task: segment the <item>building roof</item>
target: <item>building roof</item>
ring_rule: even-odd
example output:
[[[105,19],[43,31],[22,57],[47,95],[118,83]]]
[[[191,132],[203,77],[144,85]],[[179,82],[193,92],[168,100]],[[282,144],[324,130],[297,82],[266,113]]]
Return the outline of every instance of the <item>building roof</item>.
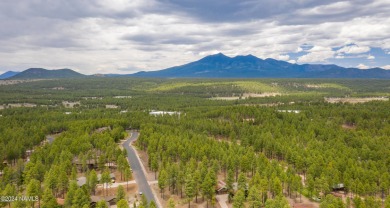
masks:
[[[111,179],[115,179],[115,174],[114,173],[110,173],[110,177]],[[97,177],[100,182],[101,179],[101,174],[98,174]]]
[[[80,187],[86,184],[86,177],[82,176],[82,177],[77,178],[77,185]]]
[[[91,196],[90,199],[91,197],[91,202],[97,203],[98,202],[102,200],[106,200],[104,201],[108,202],[112,201],[116,199],[116,196]]]
[[[148,114],[156,116],[159,115],[164,115],[168,114],[169,115],[173,115],[178,114],[178,115],[182,114],[180,112],[172,111],[155,111],[153,110]]]

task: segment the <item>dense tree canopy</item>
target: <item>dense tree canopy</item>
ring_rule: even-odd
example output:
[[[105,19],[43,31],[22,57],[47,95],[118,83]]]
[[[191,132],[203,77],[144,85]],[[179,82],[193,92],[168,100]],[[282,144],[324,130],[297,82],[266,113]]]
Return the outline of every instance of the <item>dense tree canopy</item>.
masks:
[[[148,154],[148,167],[155,173],[162,196],[166,190],[189,203],[200,198],[206,200],[208,205],[215,203],[215,192],[219,179],[226,182],[229,199],[235,206],[266,207],[285,206],[285,197],[297,197],[304,192],[309,198],[322,197],[321,207],[341,207],[343,203],[329,195],[335,185],[343,184],[353,206],[377,207],[379,199],[388,198],[390,189],[390,120],[389,101],[376,101],[358,104],[325,102],[323,97],[377,97],[388,96],[389,85],[387,81],[379,80],[275,80],[171,80],[145,79],[91,79],[82,80],[47,80],[0,87],[0,115],[0,179],[1,194],[20,194],[24,191],[41,197],[43,206],[55,206],[53,199],[60,197],[65,198],[65,207],[81,207],[89,203],[89,194],[95,194],[98,173],[103,173],[103,182],[111,182],[106,164],[116,164],[121,178],[127,181],[131,178],[131,171],[126,159],[126,153],[119,149],[118,142],[125,137],[127,129],[140,129],[140,136],[136,145]],[[79,188],[75,182],[77,174],[85,174],[88,183],[85,188]],[[181,114],[158,116],[148,115],[150,110],[176,111]],[[32,103],[38,107],[11,108],[9,104]],[[77,102],[75,108],[66,108],[62,101]],[[97,167],[90,171],[86,161],[97,161]],[[275,96],[263,97],[257,95],[266,92],[279,93]],[[214,99],[222,97],[238,97],[232,100]],[[118,109],[106,109],[105,105],[116,105]],[[56,133],[54,141],[45,138]],[[15,202],[14,206],[26,206]],[[168,206],[175,207],[171,200]],[[59,85],[65,89],[58,90]],[[9,205],[3,202],[1,206]]]

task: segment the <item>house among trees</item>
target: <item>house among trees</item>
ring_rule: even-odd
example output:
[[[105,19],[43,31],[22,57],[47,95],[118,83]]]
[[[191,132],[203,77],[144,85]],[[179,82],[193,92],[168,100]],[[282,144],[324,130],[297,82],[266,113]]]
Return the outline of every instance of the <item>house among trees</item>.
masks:
[[[116,203],[116,196],[92,196],[91,195],[90,200],[91,198],[90,207],[96,207],[96,205],[98,202],[103,200],[107,202],[106,203],[107,207],[111,207],[109,206],[117,204]]]
[[[116,179],[115,176],[115,174],[114,173],[110,173],[110,178],[113,182],[114,183]],[[101,179],[102,175],[100,174],[97,175],[98,181],[102,180]]]
[[[86,180],[87,182],[86,177],[82,176],[82,177],[77,178],[77,184],[80,188],[81,187],[86,184]]]
[[[90,169],[96,169],[98,166],[98,160],[96,159],[87,159],[86,161],[85,159],[85,164],[88,168],[88,169],[92,170]],[[78,170],[82,170],[83,168],[83,161],[79,159],[77,157],[73,159],[72,163],[76,166]]]
[[[225,182],[223,181],[218,181],[218,182],[215,192],[216,190],[216,194],[226,194],[227,192],[227,187]]]
[[[345,187],[343,183],[338,183],[340,184],[334,184],[336,185],[332,186],[332,190],[335,191],[344,191],[345,189]]]
[[[77,178],[77,184],[80,188],[81,187],[86,184],[87,180],[86,177],[82,176],[82,177]],[[115,174],[114,173],[110,173],[110,179],[111,179],[114,184],[116,179],[115,176]],[[102,176],[100,175],[102,174],[98,174],[97,177],[98,181],[100,181]]]
[[[180,112],[172,111],[157,111],[153,110],[148,114],[151,115],[155,116],[166,115],[179,115],[179,117],[181,113]]]

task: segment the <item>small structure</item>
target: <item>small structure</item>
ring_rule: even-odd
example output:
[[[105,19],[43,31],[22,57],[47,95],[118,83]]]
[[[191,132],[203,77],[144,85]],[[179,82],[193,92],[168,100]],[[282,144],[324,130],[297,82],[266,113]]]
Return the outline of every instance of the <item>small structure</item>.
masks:
[[[87,182],[86,177],[82,176],[82,177],[77,178],[77,184],[80,188],[81,187],[86,184],[86,180]]]
[[[111,127],[107,126],[109,127],[102,127],[97,129],[96,128],[94,132],[101,133],[107,130],[111,130]]]
[[[226,194],[227,192],[227,190],[226,183],[222,181],[218,181],[218,182],[215,192],[216,190],[216,194]]]
[[[106,105],[106,107],[105,105],[106,109],[116,109],[120,107],[116,105]]]
[[[335,191],[344,191],[345,189],[345,185],[342,183],[338,183],[340,184],[336,184],[332,186],[332,190]]]
[[[296,113],[297,114],[301,112],[300,110],[279,110],[276,112],[287,113]]]
[[[96,158],[96,160],[94,159],[88,159],[86,160],[86,164],[89,170],[97,168],[98,162]],[[73,159],[72,164],[76,165],[76,166],[78,170],[82,170],[83,162],[76,157],[76,158]]]
[[[92,196],[90,197],[91,201],[91,204],[90,202],[91,207],[96,207],[96,205],[98,202],[103,200],[106,201],[106,205],[109,207],[116,204],[116,196]]]
[[[113,182],[114,184],[115,182],[115,178],[116,180],[115,175],[114,173],[110,173],[110,178]],[[101,174],[99,174],[97,176],[99,182],[101,179]]]
[[[73,102],[69,101],[62,101],[62,105],[66,108],[72,108],[77,107],[81,105],[80,101]]]
[[[155,116],[166,115],[179,115],[179,117],[181,113],[180,112],[172,111],[157,111],[153,110],[148,114],[151,115]]]

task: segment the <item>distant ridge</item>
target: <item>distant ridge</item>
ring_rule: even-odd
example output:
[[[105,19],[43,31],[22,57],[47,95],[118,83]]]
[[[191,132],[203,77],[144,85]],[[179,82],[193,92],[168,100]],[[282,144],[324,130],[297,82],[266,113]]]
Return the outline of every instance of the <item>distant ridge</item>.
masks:
[[[207,56],[197,61],[186,64],[157,71],[139,72],[128,76],[141,77],[181,78],[179,77],[197,78],[195,77],[204,78],[369,78],[390,79],[390,70],[386,70],[378,68],[363,70],[355,68],[346,68],[335,65],[309,64],[300,65],[268,58],[264,60],[252,55],[243,56],[229,57],[221,53]]]
[[[78,78],[87,77],[87,76],[74,71],[70,69],[63,69],[51,70],[40,68],[30,68],[11,77],[8,79],[51,79],[72,78]]]
[[[17,74],[21,72],[10,71],[8,71],[0,75],[0,79],[6,79],[16,75]]]

